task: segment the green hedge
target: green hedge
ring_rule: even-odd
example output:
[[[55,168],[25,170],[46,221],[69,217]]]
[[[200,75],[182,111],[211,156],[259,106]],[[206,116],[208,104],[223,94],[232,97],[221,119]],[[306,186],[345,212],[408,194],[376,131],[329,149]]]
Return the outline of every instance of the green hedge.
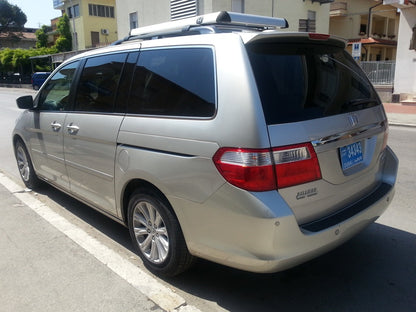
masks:
[[[17,72],[21,74],[30,74],[32,70],[30,57],[44,55],[53,54],[58,52],[56,48],[44,48],[24,50],[25,49],[11,49],[7,48],[0,51],[0,72],[4,73],[13,72]],[[40,60],[33,60],[34,67],[34,71],[51,71],[50,63]]]

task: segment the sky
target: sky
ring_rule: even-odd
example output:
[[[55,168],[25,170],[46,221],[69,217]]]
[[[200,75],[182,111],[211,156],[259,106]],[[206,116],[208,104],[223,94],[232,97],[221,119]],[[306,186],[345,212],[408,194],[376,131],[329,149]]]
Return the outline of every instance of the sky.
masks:
[[[53,8],[53,0],[8,0],[9,4],[17,5],[25,13],[27,17],[27,21],[24,26],[28,28],[38,28],[43,25],[51,25],[50,20],[61,15],[60,11]]]

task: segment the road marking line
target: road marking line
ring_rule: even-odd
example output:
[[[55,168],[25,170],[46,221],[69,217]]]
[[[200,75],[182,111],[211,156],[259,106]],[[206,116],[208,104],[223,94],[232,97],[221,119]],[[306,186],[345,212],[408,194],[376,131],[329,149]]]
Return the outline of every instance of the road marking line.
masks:
[[[166,311],[191,311],[195,312],[199,311],[196,307],[186,305],[186,301],[169,288],[160,283],[156,279],[115,252],[66,219],[50,209],[50,208],[28,192],[22,192],[22,187],[0,172],[0,183],[16,197],[49,223],[72,240],[77,244],[88,252],[114,272]]]

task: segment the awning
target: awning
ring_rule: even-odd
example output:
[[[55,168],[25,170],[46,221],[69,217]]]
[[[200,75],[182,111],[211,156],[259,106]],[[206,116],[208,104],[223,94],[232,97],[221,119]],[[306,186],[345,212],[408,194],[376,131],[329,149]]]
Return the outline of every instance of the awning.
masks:
[[[392,46],[396,47],[397,45],[397,41],[395,40],[383,39],[379,39],[371,37],[370,38],[366,38],[352,39],[348,40],[348,45],[351,45],[355,43],[360,43],[360,41],[362,45],[377,45]]]

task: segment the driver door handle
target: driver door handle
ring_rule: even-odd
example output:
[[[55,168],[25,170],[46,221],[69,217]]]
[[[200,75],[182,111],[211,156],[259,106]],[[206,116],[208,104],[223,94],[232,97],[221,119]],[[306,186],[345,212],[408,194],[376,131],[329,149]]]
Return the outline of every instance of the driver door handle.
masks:
[[[53,131],[57,132],[61,129],[62,125],[58,123],[55,121],[51,123],[51,128],[52,126]]]
[[[71,124],[67,125],[67,127],[66,127],[69,134],[73,135],[77,134],[78,130],[79,132],[79,127],[75,125],[72,124],[74,123],[69,123]]]

